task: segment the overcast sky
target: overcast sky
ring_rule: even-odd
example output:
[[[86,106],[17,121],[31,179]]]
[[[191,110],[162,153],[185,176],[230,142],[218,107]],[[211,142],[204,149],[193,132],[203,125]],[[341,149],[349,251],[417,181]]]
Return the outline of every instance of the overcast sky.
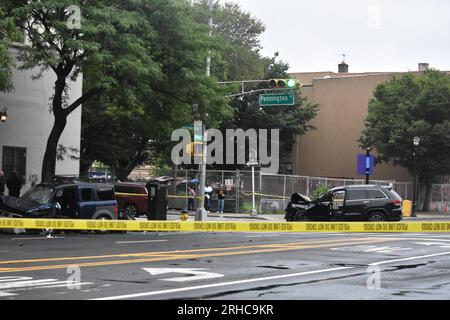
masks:
[[[281,58],[290,64],[290,72],[337,71],[337,65],[342,59],[341,53],[347,54],[346,61],[349,65],[349,72],[388,71],[415,71],[419,62],[428,62],[432,68],[450,71],[450,1],[442,0],[307,0],[221,0],[221,2],[235,2],[240,4],[243,10],[249,12],[265,24],[266,30],[260,39],[263,47],[262,53],[266,56],[272,56],[275,51],[279,51]]]

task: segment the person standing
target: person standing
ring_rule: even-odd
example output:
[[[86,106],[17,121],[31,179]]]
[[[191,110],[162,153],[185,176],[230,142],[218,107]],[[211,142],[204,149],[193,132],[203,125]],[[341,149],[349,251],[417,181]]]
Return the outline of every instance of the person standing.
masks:
[[[22,185],[22,180],[18,177],[17,172],[16,170],[13,170],[12,174],[8,179],[6,184],[8,188],[9,192],[9,196],[12,196],[18,198],[20,197],[20,192]]]
[[[196,194],[195,189],[190,186],[188,186],[188,209],[189,211],[193,211],[195,210],[194,201]]]
[[[5,183],[4,172],[0,170],[0,196],[4,195],[5,187]]]
[[[220,188],[217,193],[218,205],[218,209],[217,213],[223,213],[224,209],[224,202],[225,194],[223,188]]]
[[[213,191],[213,188],[208,184],[210,183],[206,183],[205,188],[205,208],[209,213],[210,209],[210,202]]]

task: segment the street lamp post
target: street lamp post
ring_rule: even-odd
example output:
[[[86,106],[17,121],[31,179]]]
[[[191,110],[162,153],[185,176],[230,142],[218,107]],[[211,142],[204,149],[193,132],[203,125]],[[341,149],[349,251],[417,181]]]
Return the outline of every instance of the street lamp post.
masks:
[[[207,220],[207,212],[204,207],[205,191],[206,178],[207,146],[207,137],[206,126],[202,123],[202,161],[200,167],[200,197],[199,207],[196,212],[195,221],[202,221]],[[213,0],[208,0],[209,16],[208,20],[209,32],[209,36],[212,36],[213,22],[213,16],[212,18],[214,4]],[[211,50],[208,51],[206,62],[206,76],[210,78],[211,60]],[[205,116],[208,117],[208,115]]]
[[[416,152],[420,142],[420,138],[417,136],[416,135],[413,139],[413,151],[414,163],[414,167],[413,194],[413,199],[412,212],[411,216],[414,217],[416,217],[415,208],[416,210],[416,203],[417,183],[417,157]]]
[[[251,152],[250,150],[250,158],[246,165],[251,167],[252,171],[252,205],[251,216],[257,216],[257,211],[255,201],[255,166],[256,166],[260,165],[257,159],[257,152],[256,150],[252,150]]]

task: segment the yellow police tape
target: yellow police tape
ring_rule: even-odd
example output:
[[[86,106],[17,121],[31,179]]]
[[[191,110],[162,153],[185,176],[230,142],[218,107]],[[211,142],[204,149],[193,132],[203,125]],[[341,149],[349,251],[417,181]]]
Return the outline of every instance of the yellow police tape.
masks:
[[[122,231],[185,231],[208,232],[340,232],[393,232],[450,232],[450,221],[422,222],[304,222],[257,222],[241,221],[237,222],[231,221],[207,221],[203,222],[193,221],[174,221],[118,220],[44,219],[6,218],[0,220],[0,228],[46,229],[73,230],[99,230]]]
[[[123,193],[115,192],[115,195],[124,196],[142,197],[146,197],[147,199],[148,195],[147,194],[143,194],[127,193]],[[198,197],[175,195],[167,195],[168,198],[189,198],[202,199],[202,197]]]

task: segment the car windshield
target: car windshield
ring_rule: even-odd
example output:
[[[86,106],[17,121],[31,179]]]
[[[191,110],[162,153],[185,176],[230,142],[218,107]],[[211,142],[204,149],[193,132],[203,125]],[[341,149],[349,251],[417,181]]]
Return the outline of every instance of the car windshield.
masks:
[[[40,204],[46,204],[48,203],[53,190],[53,188],[46,186],[37,186],[27,191],[21,198],[28,201],[36,202]]]

